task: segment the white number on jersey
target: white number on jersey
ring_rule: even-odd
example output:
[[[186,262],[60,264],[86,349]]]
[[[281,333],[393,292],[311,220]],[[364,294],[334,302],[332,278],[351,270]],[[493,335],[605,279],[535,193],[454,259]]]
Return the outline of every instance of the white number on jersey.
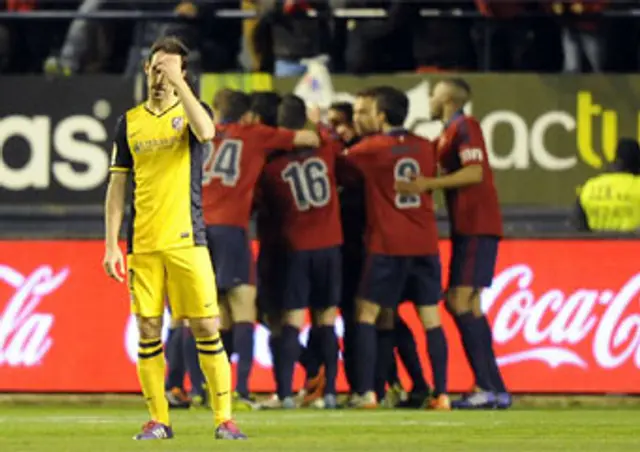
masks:
[[[220,179],[222,185],[232,187],[236,185],[240,176],[240,164],[243,146],[243,142],[239,140],[230,139],[222,141],[216,150],[212,144],[210,146],[209,155],[206,160],[205,169],[203,175],[203,184],[208,185],[213,179]]]
[[[301,211],[305,211],[311,208],[319,208],[325,206],[329,203],[331,195],[327,166],[323,160],[316,158],[311,158],[301,162],[290,162],[281,173],[282,178],[289,186],[297,207]]]
[[[419,164],[415,159],[409,158],[402,158],[396,162],[394,169],[394,181],[409,181],[412,176],[420,175],[420,168]],[[395,199],[395,206],[399,209],[406,209],[420,207],[421,205],[421,199],[420,195],[406,195],[396,194]]]

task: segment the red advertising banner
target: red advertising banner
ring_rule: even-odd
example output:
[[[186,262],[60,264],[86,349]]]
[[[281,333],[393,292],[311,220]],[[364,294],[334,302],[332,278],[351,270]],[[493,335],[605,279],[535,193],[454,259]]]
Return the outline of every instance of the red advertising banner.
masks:
[[[509,388],[515,392],[566,392],[640,393],[640,260],[640,241],[517,240],[502,242],[494,284],[484,294],[483,307],[492,321],[496,353]],[[0,241],[0,391],[77,392],[138,392],[135,368],[137,333],[129,309],[126,287],[107,279],[101,267],[103,244],[98,241]],[[456,330],[447,314],[443,314],[450,352],[449,379],[451,392],[468,390],[472,382]],[[251,381],[251,390],[270,393],[274,388],[266,327],[258,326],[256,330],[255,364]],[[426,375],[430,375],[424,335],[410,304],[404,304],[400,311],[415,333]],[[448,241],[441,242],[442,261],[446,264],[449,258]],[[341,373],[338,387],[344,391],[347,385]],[[298,368],[295,384],[300,385],[303,375]],[[337,324],[337,332],[342,334],[342,324]]]

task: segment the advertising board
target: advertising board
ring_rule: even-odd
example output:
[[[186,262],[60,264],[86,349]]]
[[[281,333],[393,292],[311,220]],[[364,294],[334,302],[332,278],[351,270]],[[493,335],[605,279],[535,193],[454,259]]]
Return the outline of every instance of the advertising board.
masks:
[[[496,353],[508,386],[513,392],[572,393],[640,393],[640,265],[636,257],[640,254],[640,243],[636,241],[557,241],[514,240],[502,242],[494,285],[483,296],[484,309],[492,321]],[[109,280],[100,268],[104,243],[97,241],[1,241],[0,246],[0,391],[75,392],[138,392],[135,368],[137,336],[134,319],[130,315],[126,286]],[[449,344],[449,385],[452,392],[469,390],[472,382],[457,333],[449,316],[443,311],[444,325]],[[256,329],[255,363],[250,384],[252,391],[269,392],[274,389],[268,343],[269,329],[259,324]],[[406,302],[400,310],[415,334],[426,375],[431,376],[425,349],[425,336],[410,304]],[[441,254],[444,264],[449,260],[449,242],[441,241]],[[346,383],[341,369],[338,390],[346,390]],[[304,376],[298,367],[295,378],[298,388]],[[410,385],[401,366],[403,382]],[[303,343],[307,333],[306,329],[300,334]],[[340,336],[342,332],[340,321],[336,328]]]

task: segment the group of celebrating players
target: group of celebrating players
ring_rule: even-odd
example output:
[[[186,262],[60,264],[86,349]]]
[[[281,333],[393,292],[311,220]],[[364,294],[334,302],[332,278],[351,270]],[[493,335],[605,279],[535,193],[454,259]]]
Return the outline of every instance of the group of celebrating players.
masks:
[[[269,325],[277,395],[263,407],[295,408],[300,400],[293,396],[292,379],[297,361],[308,371],[305,402],[326,408],[337,408],[336,381],[340,346],[334,328],[339,309],[344,321],[343,359],[351,394],[347,406],[370,409],[392,397],[397,387],[394,352],[396,348],[414,384],[404,405],[442,410],[454,408],[507,408],[512,405],[493,353],[491,329],[480,307],[480,291],[491,284],[502,227],[498,200],[479,124],[461,111],[470,96],[469,86],[459,78],[438,82],[431,97],[431,114],[444,122],[444,132],[434,143],[403,129],[409,106],[407,95],[392,87],[376,87],[357,94],[355,104],[336,104],[329,110],[329,125],[309,116],[301,98],[268,92],[250,94],[222,89],[213,100],[213,112],[196,98],[183,77],[187,50],[175,38],[164,38],[154,45],[146,67],[149,100],[125,113],[116,132],[106,204],[106,238],[105,269],[112,278],[124,281],[123,258],[116,241],[123,216],[127,174],[132,172],[134,184],[127,261],[129,290],[140,333],[138,373],[151,418],[135,439],[164,439],[173,437],[164,389],[165,362],[160,337],[165,301],[170,303],[174,322],[188,321],[214,413],[217,439],[245,439],[230,415],[232,403],[255,406],[247,387],[253,359],[254,326],[257,319]],[[452,403],[447,394],[447,341],[442,328],[438,303],[443,298],[457,325],[475,380],[475,390]],[[451,227],[451,257],[447,292],[443,295],[433,190],[444,189]],[[425,331],[434,388],[425,381],[412,333],[396,312],[403,300],[413,301]],[[250,219],[255,212],[260,250],[256,269],[250,246]],[[298,340],[308,309],[313,323],[305,349]],[[236,391],[232,390],[228,355],[238,355]]]

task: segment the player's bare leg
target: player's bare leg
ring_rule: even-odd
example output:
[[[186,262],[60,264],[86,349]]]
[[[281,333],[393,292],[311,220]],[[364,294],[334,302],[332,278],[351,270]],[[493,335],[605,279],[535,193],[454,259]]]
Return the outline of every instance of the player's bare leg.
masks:
[[[464,351],[475,378],[475,389],[473,393],[453,403],[453,408],[492,408],[495,404],[494,388],[490,377],[489,366],[489,358],[484,341],[483,325],[474,314],[474,298],[479,299],[479,290],[475,288],[466,286],[461,286],[449,289],[447,297],[447,307],[453,315],[462,340]]]
[[[214,424],[216,428],[215,436],[219,439],[229,439],[233,440],[246,439],[245,435],[240,432],[232,418],[231,370],[229,360],[225,351],[219,332],[219,319],[212,317],[207,318],[198,318],[190,319],[190,325],[195,338],[201,367],[207,381],[211,403],[211,407],[214,413]]]
[[[278,354],[279,365],[276,371],[278,375],[277,379],[278,383],[278,398],[280,403],[280,407],[288,409],[295,408],[296,404],[293,397],[293,393],[292,384],[295,365],[299,358],[301,350],[299,339],[300,328],[304,324],[306,309],[297,309],[295,310],[289,310],[284,313],[282,328],[278,344]]]
[[[254,401],[250,399],[248,383],[253,362],[254,348],[254,329],[257,318],[257,310],[256,299],[257,291],[254,285],[243,284],[232,289],[227,294],[228,303],[233,322],[232,326],[233,350],[237,355],[237,381],[234,396],[234,409],[240,410],[253,409],[257,406]]]
[[[338,343],[335,331],[335,324],[337,316],[337,307],[328,307],[328,308],[314,311],[314,323],[316,330],[318,349],[324,368],[325,381],[323,399],[323,407],[327,409],[333,409],[337,407],[336,392],[336,383],[338,364]]]
[[[422,306],[417,308],[418,314],[424,327],[426,332],[427,352],[431,363],[434,386],[433,396],[429,403],[429,408],[437,410],[450,410],[451,406],[449,398],[447,394],[447,381],[448,349],[445,335],[441,323],[441,319],[438,305],[431,306]]]
[[[142,432],[135,436],[135,440],[169,439],[173,437],[173,432],[170,425],[168,400],[165,398],[164,383],[166,363],[163,351],[161,336],[163,321],[162,317],[142,317],[138,316],[137,321],[139,336],[137,370],[142,390],[150,415],[151,420],[143,426]]]
[[[381,309],[379,305],[371,301],[359,298],[356,301],[355,349],[358,358],[357,363],[357,385],[354,397],[351,400],[350,405],[355,408],[373,408],[377,407],[377,400],[374,389],[375,386],[374,382],[376,355],[377,335],[376,322]]]

